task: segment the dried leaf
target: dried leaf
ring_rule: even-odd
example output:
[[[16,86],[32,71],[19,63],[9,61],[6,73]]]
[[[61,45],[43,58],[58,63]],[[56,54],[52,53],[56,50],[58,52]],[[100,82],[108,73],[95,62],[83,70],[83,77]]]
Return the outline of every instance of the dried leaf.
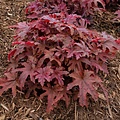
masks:
[[[104,95],[105,94],[98,93],[98,97],[101,99],[106,101],[106,99]]]
[[[5,120],[5,115],[4,114],[0,116],[0,120]]]
[[[32,108],[28,108],[24,115],[25,116],[26,116],[30,113],[31,109]]]
[[[15,103],[12,103],[12,109],[13,111],[15,107]]]
[[[7,107],[3,104],[2,103],[0,104],[5,110],[9,111],[8,107]]]

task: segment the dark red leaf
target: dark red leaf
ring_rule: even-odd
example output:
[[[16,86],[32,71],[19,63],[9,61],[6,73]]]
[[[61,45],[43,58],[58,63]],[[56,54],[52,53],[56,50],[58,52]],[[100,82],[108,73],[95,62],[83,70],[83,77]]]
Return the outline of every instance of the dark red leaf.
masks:
[[[27,81],[26,85],[27,87],[27,91],[25,95],[26,99],[27,97],[28,99],[33,91],[33,93],[37,98],[37,93],[36,89],[40,89],[39,90],[41,89],[41,85],[40,85],[36,83],[30,82],[32,81]]]
[[[0,85],[2,88],[0,90],[0,94],[1,96],[3,92],[6,91],[11,88],[12,90],[13,97],[17,96],[16,95],[16,87],[19,86],[18,79],[17,78],[17,74],[12,72],[7,72],[9,73],[5,73],[6,78],[0,78]]]
[[[58,69],[57,67],[54,71],[53,69],[53,72],[51,76],[52,79],[56,78],[56,80],[57,80],[59,85],[63,86],[64,85],[64,81],[63,83],[64,79],[63,75],[67,75],[69,73],[66,71],[62,69],[64,68],[60,67]]]
[[[25,45],[30,46],[34,46],[35,44],[35,43],[31,41],[27,41],[26,43],[25,41]]]
[[[120,44],[120,39],[118,39],[114,41],[117,43]]]
[[[96,90],[94,86],[95,83],[100,84],[102,83],[102,81],[99,77],[95,75],[93,71],[91,71],[85,70],[82,76],[81,77],[80,71],[76,71],[70,74],[70,78],[71,77],[74,79],[73,82],[68,84],[67,89],[68,90],[74,87],[75,86],[79,86],[79,92],[78,96],[80,105],[82,106],[86,106],[88,105],[87,100],[87,93],[89,93],[95,101],[98,99],[98,95]]]
[[[52,111],[53,109],[57,104],[59,100],[60,101],[62,99],[66,101],[66,105],[68,106],[69,102],[69,97],[67,96],[67,92],[66,88],[64,88],[58,85],[52,86],[49,84],[48,83],[47,87],[43,87],[43,91],[44,90],[46,91],[42,94],[41,94],[39,99],[41,99],[45,96],[47,96],[48,102],[47,108],[47,112],[50,113],[51,109]]]
[[[25,43],[20,41],[14,41],[16,42],[12,42],[12,44],[13,46],[18,44]]]
[[[14,49],[10,51],[8,55],[8,59],[10,62],[11,57],[15,54],[16,50],[17,49]]]
[[[19,77],[19,79],[20,83],[19,83],[21,88],[24,87],[26,81],[29,76],[30,76],[30,79],[34,84],[35,82],[34,74],[35,70],[35,65],[33,64],[32,66],[32,63],[28,62],[29,63],[25,62],[21,64],[25,67],[21,68],[18,68],[14,70],[17,72],[22,72]]]

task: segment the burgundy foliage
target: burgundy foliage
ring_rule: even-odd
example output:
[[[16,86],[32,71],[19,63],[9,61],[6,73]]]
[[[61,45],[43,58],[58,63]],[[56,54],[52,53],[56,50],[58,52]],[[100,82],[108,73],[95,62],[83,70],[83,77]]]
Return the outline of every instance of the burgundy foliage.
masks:
[[[48,100],[47,112],[50,112],[57,105],[58,101],[63,100],[66,102],[66,106],[68,106],[70,101],[69,95],[72,94],[78,98],[81,106],[88,106],[88,94],[92,96],[95,101],[98,99],[98,94],[97,89],[101,88],[107,98],[106,90],[103,86],[102,79],[98,76],[98,72],[101,71],[108,73],[107,66],[107,60],[114,58],[117,52],[120,48],[119,43],[120,40],[116,39],[104,32],[100,33],[94,30],[88,30],[87,25],[91,23],[86,19],[82,18],[83,15],[86,16],[95,9],[99,9],[98,6],[98,1],[105,9],[105,4],[103,0],[90,0],[88,3],[88,0],[58,0],[40,1],[36,0],[29,5],[26,9],[26,13],[28,18],[29,18],[29,22],[21,22],[11,27],[16,29],[13,44],[14,48],[9,52],[8,57],[10,63],[5,73],[5,77],[0,79],[0,95],[5,91],[12,87],[12,93],[14,97],[16,94],[16,89],[27,90],[26,97],[28,97],[33,92],[36,97],[37,95],[36,89],[44,92],[39,95],[40,100],[46,95]],[[76,93],[73,92],[75,87],[78,88]]]

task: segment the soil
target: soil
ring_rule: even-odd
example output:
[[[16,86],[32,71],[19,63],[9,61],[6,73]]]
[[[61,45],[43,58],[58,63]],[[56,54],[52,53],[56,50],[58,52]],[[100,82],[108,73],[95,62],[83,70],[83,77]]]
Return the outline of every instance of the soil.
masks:
[[[109,73],[107,76],[106,74],[102,75],[101,76],[108,91],[109,97],[109,103],[106,103],[104,96],[101,94],[99,95],[100,99],[96,102],[95,102],[91,99],[90,99],[88,108],[84,107],[80,107],[77,101],[75,101],[71,100],[71,103],[67,109],[65,106],[65,104],[62,100],[57,107],[49,114],[46,113],[46,99],[42,100],[42,101],[32,96],[28,99],[25,99],[24,95],[25,94],[19,91],[18,92],[17,96],[13,99],[11,92],[9,91],[0,97],[0,120],[120,120],[120,54],[118,53],[115,59],[108,62]],[[13,25],[19,22],[27,20],[24,14],[24,12],[25,8],[28,3],[33,0],[0,0],[0,78],[2,75],[8,64],[7,57],[8,50],[9,52],[11,48],[11,43],[13,39],[13,35],[14,33],[13,29],[8,28],[8,26]],[[107,12],[103,13],[96,13],[93,17],[92,25],[89,27],[92,29],[96,29],[101,32],[105,31],[117,38],[120,37],[120,22],[111,22],[114,17],[113,11],[118,8],[112,6]]]

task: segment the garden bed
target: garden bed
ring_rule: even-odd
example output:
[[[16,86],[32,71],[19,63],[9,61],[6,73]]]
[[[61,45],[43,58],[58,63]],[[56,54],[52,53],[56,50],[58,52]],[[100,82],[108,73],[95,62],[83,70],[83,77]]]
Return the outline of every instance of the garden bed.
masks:
[[[89,104],[88,108],[82,107],[79,106],[77,102],[71,100],[71,103],[68,108],[66,108],[64,102],[61,101],[57,107],[48,115],[46,112],[46,99],[42,100],[43,101],[38,100],[33,96],[32,96],[28,99],[24,98],[24,93],[18,91],[17,97],[13,98],[11,92],[9,91],[0,97],[0,120],[38,120],[36,119],[43,120],[95,120],[119,120],[120,118],[119,114],[120,112],[120,76],[118,73],[120,62],[120,55],[118,52],[118,54],[114,60],[108,62],[109,72],[108,76],[107,74],[101,75],[101,76],[108,91],[109,96],[109,104],[106,104],[105,97],[104,99],[103,93],[99,95],[100,99],[96,102],[89,100],[90,104]],[[26,15],[25,17],[24,12],[26,5],[32,0],[1,0],[0,3],[0,56],[0,75],[1,77],[8,64],[7,57],[8,50],[9,52],[11,48],[11,43],[13,39],[13,37],[12,37],[14,33],[13,29],[8,28],[9,25],[13,25],[19,22],[27,20],[26,19]],[[111,8],[109,8],[107,12],[103,13],[97,13],[93,16],[92,17],[92,25],[88,27],[90,27],[90,29],[95,29],[101,32],[105,31],[117,38],[120,37],[120,23],[113,23],[112,20],[114,17],[115,6],[111,6]]]

